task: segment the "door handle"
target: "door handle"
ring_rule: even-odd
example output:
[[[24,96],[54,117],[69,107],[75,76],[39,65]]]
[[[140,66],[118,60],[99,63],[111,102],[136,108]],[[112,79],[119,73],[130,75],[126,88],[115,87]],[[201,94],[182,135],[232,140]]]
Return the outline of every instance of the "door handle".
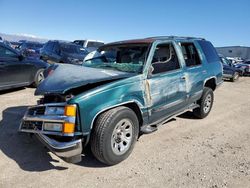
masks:
[[[205,74],[208,72],[205,70],[203,70],[202,73]]]
[[[182,75],[181,80],[186,80],[186,78],[187,77],[183,76]]]

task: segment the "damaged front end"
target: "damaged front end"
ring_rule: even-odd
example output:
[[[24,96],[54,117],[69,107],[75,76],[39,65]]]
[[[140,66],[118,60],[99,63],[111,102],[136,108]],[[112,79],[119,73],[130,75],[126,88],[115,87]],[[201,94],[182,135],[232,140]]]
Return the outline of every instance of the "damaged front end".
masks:
[[[40,141],[45,145],[54,153],[58,156],[68,161],[74,160],[70,162],[78,162],[81,160],[82,146],[83,139],[81,129],[79,125],[77,107],[75,104],[68,104],[65,102],[60,102],[58,103],[50,103],[42,104],[28,108],[28,109],[21,122],[19,129],[20,132],[33,133],[37,136]]]

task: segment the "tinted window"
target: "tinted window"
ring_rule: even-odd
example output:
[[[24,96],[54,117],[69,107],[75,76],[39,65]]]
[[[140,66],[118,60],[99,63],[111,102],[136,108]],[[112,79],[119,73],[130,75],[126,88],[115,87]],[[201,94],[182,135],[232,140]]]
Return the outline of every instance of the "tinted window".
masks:
[[[199,45],[201,46],[202,50],[206,57],[208,63],[216,62],[220,61],[219,58],[219,57],[215,49],[211,43],[210,42],[201,40],[202,41],[198,41]]]
[[[43,45],[39,43],[28,43],[26,44],[27,48],[37,49],[42,48]]]
[[[14,57],[17,55],[15,53],[8,49],[1,46],[0,47],[0,57]]]
[[[198,52],[196,48],[193,43],[181,43],[182,52],[184,57],[185,63],[187,67],[196,66],[201,64],[201,60],[200,60]]]
[[[84,46],[85,40],[75,40],[74,43],[81,46]]]
[[[97,48],[103,45],[104,45],[104,43],[98,42],[88,42],[87,47],[93,47]]]
[[[61,51],[68,53],[79,53],[80,48],[81,47],[76,45],[70,44],[60,44]]]
[[[176,54],[176,53],[172,45],[173,44],[159,44],[156,48],[153,58],[152,63],[153,71],[152,73],[154,74],[171,71],[174,70],[181,68],[180,67]]]

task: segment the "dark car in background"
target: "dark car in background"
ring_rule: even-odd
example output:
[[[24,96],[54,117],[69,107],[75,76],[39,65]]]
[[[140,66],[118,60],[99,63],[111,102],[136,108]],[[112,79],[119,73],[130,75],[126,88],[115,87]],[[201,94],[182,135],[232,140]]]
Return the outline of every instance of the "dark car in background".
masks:
[[[9,46],[6,45],[2,43],[0,43],[0,90],[2,90],[19,87],[27,86],[32,85],[36,87],[44,79],[43,72],[49,65],[47,63],[40,60],[27,57],[25,57],[17,51]]]
[[[221,61],[223,66],[223,79],[230,79],[230,81],[234,82],[240,78],[238,77],[242,74],[242,70],[239,69],[234,67],[231,63],[226,57],[220,56]]]
[[[47,61],[50,63],[61,63],[76,64],[81,65],[83,62],[83,60],[88,53],[88,51],[84,48],[80,46],[70,42],[60,41],[57,40],[53,41],[48,41],[41,50],[40,55],[40,59]]]
[[[249,76],[250,74],[250,59],[248,60],[246,60],[242,63],[240,63],[234,64],[234,67],[239,68],[243,70],[244,70],[243,75],[245,76]]]
[[[25,41],[19,45],[16,49],[20,51],[21,54],[25,56],[36,57],[40,57],[40,50],[43,46],[43,44],[38,42],[26,41]]]

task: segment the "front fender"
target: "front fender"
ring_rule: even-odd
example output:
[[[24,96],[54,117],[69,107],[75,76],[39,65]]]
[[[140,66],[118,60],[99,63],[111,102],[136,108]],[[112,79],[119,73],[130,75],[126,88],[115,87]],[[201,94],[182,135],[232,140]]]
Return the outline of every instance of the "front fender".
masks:
[[[123,105],[131,103],[136,103],[138,106],[142,114],[141,115],[145,114],[146,110],[145,106],[144,93],[144,87],[141,81],[139,82],[126,84],[113,88],[105,90],[101,90],[94,94],[89,96],[82,96],[78,98],[74,99],[74,101],[73,102],[77,104],[79,108],[80,120],[81,125],[83,133],[87,134],[88,133],[89,133],[93,126],[95,118],[100,114],[105,111],[112,108]]]

